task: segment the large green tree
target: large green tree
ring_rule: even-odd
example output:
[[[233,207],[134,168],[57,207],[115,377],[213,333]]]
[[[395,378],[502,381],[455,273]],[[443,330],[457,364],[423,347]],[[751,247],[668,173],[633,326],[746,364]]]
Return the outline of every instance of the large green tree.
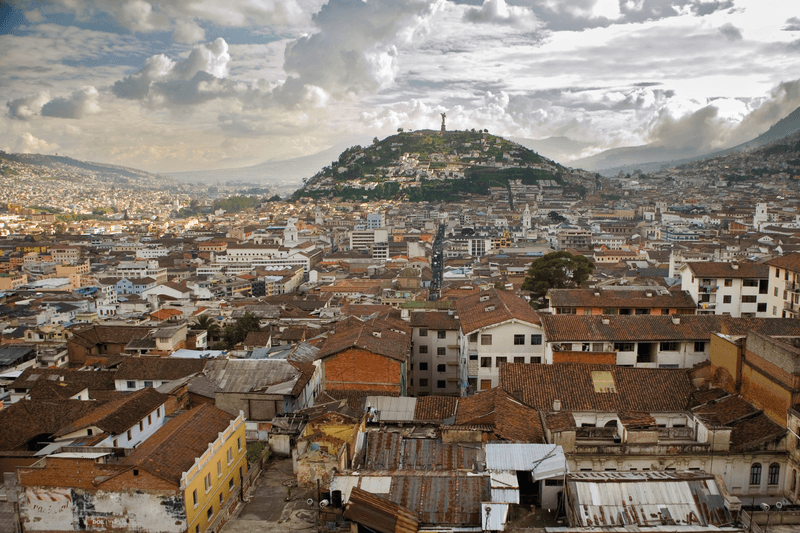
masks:
[[[594,268],[594,264],[584,256],[571,254],[565,251],[550,253],[533,262],[527,273],[521,289],[531,292],[531,300],[534,305],[543,299],[548,290],[555,288],[565,288],[578,287],[588,279]]]
[[[247,311],[246,313],[233,324],[226,326],[224,336],[224,341],[227,347],[231,348],[236,345],[242,343],[250,332],[256,332],[261,331],[258,318]]]
[[[209,339],[215,339],[220,336],[221,330],[219,324],[214,317],[207,315],[201,315],[196,317],[195,322],[191,324],[191,327],[195,329],[205,330]]]

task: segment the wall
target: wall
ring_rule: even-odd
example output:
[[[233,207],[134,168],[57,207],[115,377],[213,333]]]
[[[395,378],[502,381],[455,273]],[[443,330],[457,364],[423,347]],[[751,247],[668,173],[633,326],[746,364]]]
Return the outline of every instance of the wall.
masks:
[[[572,363],[590,363],[616,365],[617,361],[617,352],[594,352],[572,351],[553,351],[553,363],[569,362]]]
[[[323,387],[327,390],[367,390],[397,392],[402,396],[406,394],[403,385],[404,380],[402,375],[403,367],[401,362],[358,348],[352,348],[325,358],[323,362]]]
[[[741,348],[740,344],[733,340],[722,336],[718,334],[711,335],[709,357],[712,367],[712,380],[713,384],[722,388],[730,393],[737,393],[741,378]]]
[[[787,410],[800,401],[800,375],[796,375],[800,361],[800,350],[777,340],[751,332],[747,337],[742,368],[742,396],[761,409],[778,424],[785,425]]]
[[[215,396],[215,403],[216,407],[233,415],[237,415],[242,410],[246,419],[256,421],[268,421],[273,419],[275,415],[283,413],[283,395],[271,395],[255,393],[235,393],[217,392]]]

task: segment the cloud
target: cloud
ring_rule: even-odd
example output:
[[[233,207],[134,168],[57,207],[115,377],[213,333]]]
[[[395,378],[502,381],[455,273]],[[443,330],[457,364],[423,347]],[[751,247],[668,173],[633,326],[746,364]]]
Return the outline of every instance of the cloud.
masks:
[[[50,94],[46,90],[38,93],[6,102],[9,109],[8,114],[9,118],[20,120],[31,120],[40,115],[42,107],[50,100]]]
[[[184,43],[195,43],[203,40],[205,36],[205,30],[199,26],[196,22],[189,20],[182,20],[176,22],[172,37],[175,42]]]
[[[482,6],[477,8],[470,8],[465,12],[464,19],[469,22],[478,23],[510,24],[510,25],[538,27],[539,25],[538,20],[531,9],[520,6],[510,6],[503,0],[484,0]]]
[[[39,9],[34,9],[23,13],[26,20],[32,23],[40,23],[44,21],[44,17],[42,13]]]
[[[741,30],[730,23],[727,23],[719,28],[720,33],[724,36],[730,41],[741,40],[743,37]]]
[[[14,152],[21,153],[44,153],[53,152],[59,149],[59,145],[54,143],[49,143],[32,135],[31,133],[25,132],[18,137],[12,149]]]
[[[42,106],[41,111],[42,116],[62,118],[80,119],[87,115],[96,114],[100,112],[99,99],[99,94],[96,88],[88,86],[74,92],[68,98],[61,97],[53,99]]]
[[[785,25],[782,29],[784,31],[800,31],[800,18],[796,17],[792,17],[787,19]]]
[[[115,96],[126,99],[146,101],[155,106],[167,103],[181,105],[189,105],[228,95],[235,90],[235,83],[225,79],[229,75],[228,64],[231,58],[228,52],[228,45],[224,39],[219,38],[212,42],[194,46],[188,57],[182,61],[174,62],[162,54],[152,56],[146,60],[143,68],[136,73],[114,83],[111,90]]]

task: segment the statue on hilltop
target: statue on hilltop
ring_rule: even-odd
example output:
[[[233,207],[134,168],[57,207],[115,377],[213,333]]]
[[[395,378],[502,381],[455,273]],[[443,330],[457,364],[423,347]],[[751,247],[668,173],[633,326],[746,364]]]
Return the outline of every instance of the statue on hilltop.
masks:
[[[446,130],[445,120],[446,118],[446,113],[440,113],[441,117],[442,117],[441,132],[445,132]]]

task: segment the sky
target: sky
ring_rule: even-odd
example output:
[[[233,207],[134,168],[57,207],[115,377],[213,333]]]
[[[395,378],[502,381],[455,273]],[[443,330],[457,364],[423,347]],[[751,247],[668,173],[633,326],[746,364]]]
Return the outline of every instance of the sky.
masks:
[[[0,0],[0,139],[0,149],[9,152],[54,154],[160,172],[233,168],[308,155],[405,130],[438,129],[445,112],[448,129],[483,129],[508,138],[551,139],[549,156],[565,164],[613,148],[648,144],[696,152],[728,147],[753,138],[800,105],[800,2],[794,0],[331,0]]]

